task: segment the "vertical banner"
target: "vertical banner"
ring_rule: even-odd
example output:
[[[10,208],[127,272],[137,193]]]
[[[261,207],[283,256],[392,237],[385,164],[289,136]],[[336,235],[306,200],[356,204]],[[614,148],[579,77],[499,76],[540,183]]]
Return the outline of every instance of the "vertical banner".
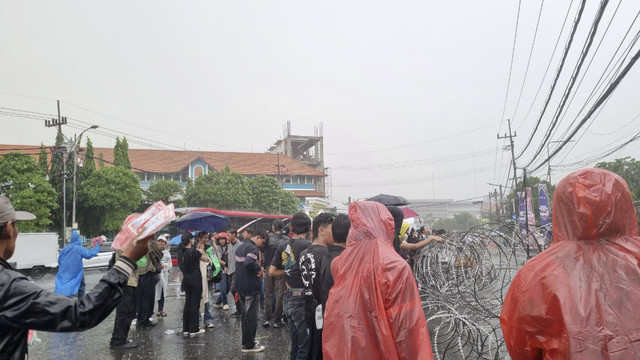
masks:
[[[527,220],[526,222],[529,228],[529,232],[535,231],[535,215],[533,210],[532,201],[532,192],[530,187],[526,188],[527,209],[526,216],[527,216]]]
[[[552,223],[550,211],[550,204],[548,196],[548,192],[546,184],[538,184],[539,209],[540,219],[540,226],[546,230],[546,235],[547,239],[551,240],[552,236],[550,229],[551,229],[551,223]]]
[[[530,236],[535,229],[535,216],[533,210],[531,195],[531,188],[527,187],[524,192],[518,192],[519,202],[519,221],[521,234],[523,238],[528,239],[530,245],[534,247],[536,246],[536,242],[532,235]],[[525,199],[525,193],[526,195],[526,202]]]
[[[519,222],[521,234],[525,239],[527,236],[526,226],[525,211],[525,201],[524,192],[517,192],[517,194],[519,201]]]

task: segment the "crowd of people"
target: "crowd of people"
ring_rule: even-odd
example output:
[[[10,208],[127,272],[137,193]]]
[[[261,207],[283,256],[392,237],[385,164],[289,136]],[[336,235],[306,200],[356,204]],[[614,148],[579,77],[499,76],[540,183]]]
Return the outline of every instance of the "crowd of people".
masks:
[[[350,203],[348,215],[321,213],[313,219],[303,213],[295,213],[286,229],[280,220],[273,221],[270,232],[244,230],[240,236],[232,229],[218,233],[183,233],[178,251],[178,263],[182,276],[181,289],[185,295],[183,314],[183,336],[197,337],[213,326],[213,308],[230,311],[228,295],[232,296],[242,327],[241,352],[263,352],[265,348],[255,337],[260,321],[264,327],[289,327],[291,359],[433,359],[428,329],[418,289],[410,267],[411,254],[434,241],[445,241],[424,228],[413,230],[403,222],[402,210],[370,201]],[[519,359],[590,358],[639,358],[640,350],[638,339],[640,319],[633,310],[633,301],[640,292],[637,281],[640,277],[638,228],[628,186],[619,176],[602,170],[585,170],[571,175],[559,183],[554,200],[555,242],[549,249],[529,262],[520,270],[507,294],[501,316],[501,323],[510,356]],[[157,302],[157,316],[166,316],[163,306],[171,260],[165,235],[153,235],[129,245],[116,253],[113,265],[92,290],[84,294],[80,293],[81,274],[66,273],[55,286],[66,295],[46,292],[14,270],[8,262],[16,246],[17,221],[34,219],[32,214],[15,211],[9,199],[0,195],[0,354],[9,359],[24,359],[27,354],[27,329],[51,331],[74,331],[88,329],[103,321],[115,307],[116,313],[111,345],[114,350],[135,347],[128,334],[133,319],[142,327],[155,327],[154,307]],[[89,255],[74,249],[80,259]],[[203,304],[206,311],[202,319],[199,307]],[[264,318],[259,319],[261,306]]]

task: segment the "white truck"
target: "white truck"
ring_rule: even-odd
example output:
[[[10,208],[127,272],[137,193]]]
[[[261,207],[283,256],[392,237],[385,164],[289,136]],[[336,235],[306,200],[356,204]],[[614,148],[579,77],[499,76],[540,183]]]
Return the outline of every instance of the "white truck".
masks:
[[[15,252],[8,262],[16,263],[16,269],[30,276],[34,279],[38,279],[43,277],[47,271],[57,268],[59,251],[58,237],[58,233],[19,233],[16,242]]]

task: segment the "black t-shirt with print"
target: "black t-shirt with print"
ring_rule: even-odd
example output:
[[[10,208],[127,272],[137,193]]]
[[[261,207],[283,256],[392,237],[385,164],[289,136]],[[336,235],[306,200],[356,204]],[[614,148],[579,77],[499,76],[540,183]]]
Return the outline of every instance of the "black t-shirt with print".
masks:
[[[287,285],[291,288],[303,288],[304,286],[301,276],[299,261],[302,251],[309,247],[312,243],[310,241],[304,238],[298,238],[283,243],[279,246],[271,264],[278,269],[285,271],[285,277]]]
[[[339,246],[329,246],[327,255],[321,260],[320,273],[320,282],[322,285],[321,296],[321,300],[323,307],[324,312],[328,298],[329,290],[334,286],[334,280],[331,271],[331,265],[333,260],[343,252],[346,248]]]
[[[307,295],[312,294],[316,304],[321,303],[322,284],[320,280],[320,272],[322,259],[329,253],[327,247],[320,245],[313,244],[303,251],[300,258],[301,276],[305,290]]]

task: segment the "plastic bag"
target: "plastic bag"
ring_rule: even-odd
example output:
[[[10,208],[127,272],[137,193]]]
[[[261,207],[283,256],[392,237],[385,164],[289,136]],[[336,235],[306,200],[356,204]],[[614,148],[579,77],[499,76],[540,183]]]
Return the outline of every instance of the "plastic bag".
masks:
[[[347,247],[344,252],[333,260],[331,270],[335,283],[330,291],[324,316],[323,345],[323,357],[327,359],[433,359],[427,325],[416,283],[408,264],[393,249],[394,221],[388,210],[381,203],[366,201],[352,203],[349,207],[349,214],[352,224],[347,240]]]
[[[636,309],[640,299],[640,238],[629,188],[623,179],[611,172],[599,169],[585,169],[570,174],[557,185],[553,201],[553,223],[554,243],[547,250],[530,260],[516,275],[505,298],[500,320],[506,344],[512,359],[640,359],[640,312]]]
[[[112,249],[117,250],[124,249],[135,236],[141,232],[143,232],[136,238],[143,239],[158,231],[167,224],[175,219],[175,212],[173,204],[165,205],[162,201],[158,201],[145,210],[143,214],[132,214],[127,217],[120,232],[118,233],[113,242]]]

